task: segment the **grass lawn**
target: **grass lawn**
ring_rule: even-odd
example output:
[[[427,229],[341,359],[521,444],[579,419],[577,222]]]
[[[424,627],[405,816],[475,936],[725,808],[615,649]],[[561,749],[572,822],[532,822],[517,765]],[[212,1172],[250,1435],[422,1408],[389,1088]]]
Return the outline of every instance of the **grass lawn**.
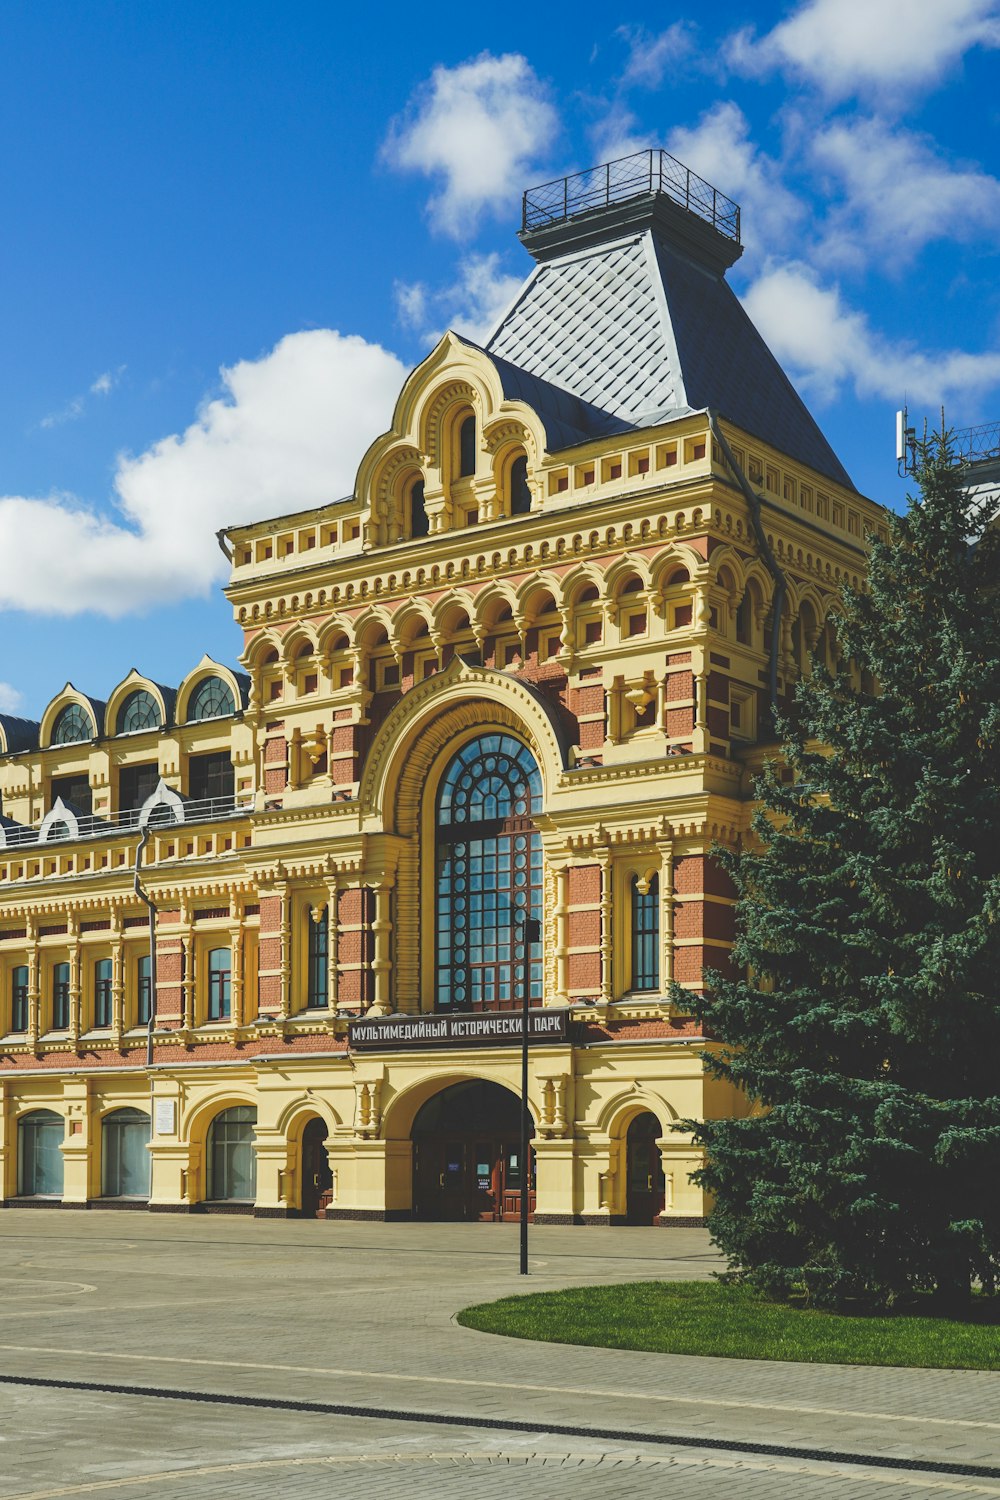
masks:
[[[1000,1369],[1000,1306],[997,1299],[975,1301],[970,1319],[961,1322],[930,1315],[841,1315],[766,1302],[746,1289],[709,1282],[654,1282],[579,1288],[506,1298],[464,1309],[457,1318],[465,1327],[514,1337],[580,1345],[735,1358],[934,1368]]]

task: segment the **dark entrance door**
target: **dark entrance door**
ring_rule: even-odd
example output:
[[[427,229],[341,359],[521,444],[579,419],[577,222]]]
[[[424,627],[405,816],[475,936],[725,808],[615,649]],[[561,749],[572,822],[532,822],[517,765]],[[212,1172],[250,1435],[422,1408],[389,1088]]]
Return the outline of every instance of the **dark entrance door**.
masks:
[[[487,1083],[465,1083],[446,1088],[420,1110],[411,1133],[414,1145],[413,1217],[434,1220],[495,1222],[520,1216],[520,1105],[516,1096],[498,1085]],[[533,1174],[528,1212],[534,1212]]]
[[[637,1225],[655,1223],[665,1207],[665,1181],[659,1148],[656,1143],[662,1133],[659,1119],[649,1111],[636,1117],[629,1126],[627,1136],[627,1223]]]
[[[301,1151],[301,1212],[303,1217],[322,1217],[331,1198],[332,1176],[325,1148],[327,1129],[325,1122],[317,1117],[307,1123],[303,1132]]]

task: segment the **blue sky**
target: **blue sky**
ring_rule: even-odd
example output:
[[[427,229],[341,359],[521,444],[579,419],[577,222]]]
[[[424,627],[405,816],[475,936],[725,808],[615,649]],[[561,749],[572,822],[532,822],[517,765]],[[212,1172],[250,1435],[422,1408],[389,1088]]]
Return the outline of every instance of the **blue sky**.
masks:
[[[175,684],[204,652],[233,661],[241,643],[218,587],[226,569],[213,537],[218,526],[337,498],[348,491],[362,450],[388,423],[395,390],[445,327],[481,334],[531,265],[515,239],[521,188],[645,145],[664,145],[742,204],[745,256],[729,276],[863,491],[898,505],[892,414],[905,397],[920,418],[944,404],[955,427],[1000,417],[998,17],[991,0],[814,0],[746,8],[591,4],[508,12],[518,28],[498,29],[496,9],[441,3],[430,10],[314,4],[7,0],[0,15],[0,327],[0,707],[37,716],[67,678],[100,698],[133,666]]]

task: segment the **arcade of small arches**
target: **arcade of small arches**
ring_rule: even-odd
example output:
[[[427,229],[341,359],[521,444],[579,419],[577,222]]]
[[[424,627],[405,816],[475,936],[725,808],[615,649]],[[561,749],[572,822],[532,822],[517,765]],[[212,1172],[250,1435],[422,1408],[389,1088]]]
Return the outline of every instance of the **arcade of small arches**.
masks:
[[[392,1100],[377,1128],[359,1118],[356,1136],[329,1107],[303,1098],[285,1108],[272,1128],[263,1127],[251,1096],[228,1095],[192,1110],[181,1135],[153,1135],[148,1104],[114,1104],[93,1118],[88,1139],[82,1141],[70,1116],[49,1105],[27,1107],[16,1116],[6,1160],[6,1206],[82,1202],[91,1208],[152,1205],[162,1211],[244,1212],[261,1216],[337,1217],[357,1211],[343,1207],[340,1178],[350,1176],[353,1147],[362,1138],[366,1160],[381,1165],[383,1209],[375,1205],[360,1216],[502,1223],[518,1217],[521,1185],[520,1100],[511,1086],[482,1075],[450,1072],[405,1089]],[[640,1224],[669,1222],[678,1174],[693,1164],[670,1129],[677,1116],[663,1097],[647,1091],[611,1102],[592,1132],[578,1131],[578,1149],[587,1162],[594,1185],[590,1201],[567,1215],[565,1186],[554,1181],[565,1161],[564,1142],[552,1142],[551,1105],[544,1080],[531,1094],[532,1142],[527,1165],[532,1216]],[[549,1126],[540,1133],[535,1122],[547,1114]]]
[[[500,670],[516,671],[525,665],[551,662],[567,671],[618,646],[641,650],[648,642],[709,624],[718,636],[761,657],[769,651],[774,582],[760,562],[747,563],[731,548],[717,549],[709,563],[679,544],[652,560],[638,553],[626,553],[606,569],[587,563],[563,575],[539,572],[519,588],[493,583],[473,591],[461,588],[446,589],[433,604],[412,598],[395,609],[372,603],[358,615],[332,613],[320,629],[301,621],[284,629],[271,625],[251,636],[243,659],[252,676],[252,703],[261,707],[287,697],[333,692],[366,704],[371,693],[404,689],[442,669],[456,654]],[[813,652],[831,667],[835,660],[835,594],[790,581],[781,623],[780,661],[782,670],[792,676],[809,671]]]

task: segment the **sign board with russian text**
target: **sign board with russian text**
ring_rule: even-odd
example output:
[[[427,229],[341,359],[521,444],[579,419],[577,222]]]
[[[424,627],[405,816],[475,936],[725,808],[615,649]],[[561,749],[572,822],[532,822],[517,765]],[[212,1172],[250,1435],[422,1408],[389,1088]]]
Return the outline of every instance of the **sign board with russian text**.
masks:
[[[521,1011],[412,1015],[397,1015],[357,1019],[349,1023],[349,1047],[354,1050],[383,1050],[418,1047],[423,1048],[521,1044],[523,1036],[523,1020]],[[534,1042],[565,1042],[568,1034],[566,1009],[532,1009],[529,1020],[529,1041]]]

